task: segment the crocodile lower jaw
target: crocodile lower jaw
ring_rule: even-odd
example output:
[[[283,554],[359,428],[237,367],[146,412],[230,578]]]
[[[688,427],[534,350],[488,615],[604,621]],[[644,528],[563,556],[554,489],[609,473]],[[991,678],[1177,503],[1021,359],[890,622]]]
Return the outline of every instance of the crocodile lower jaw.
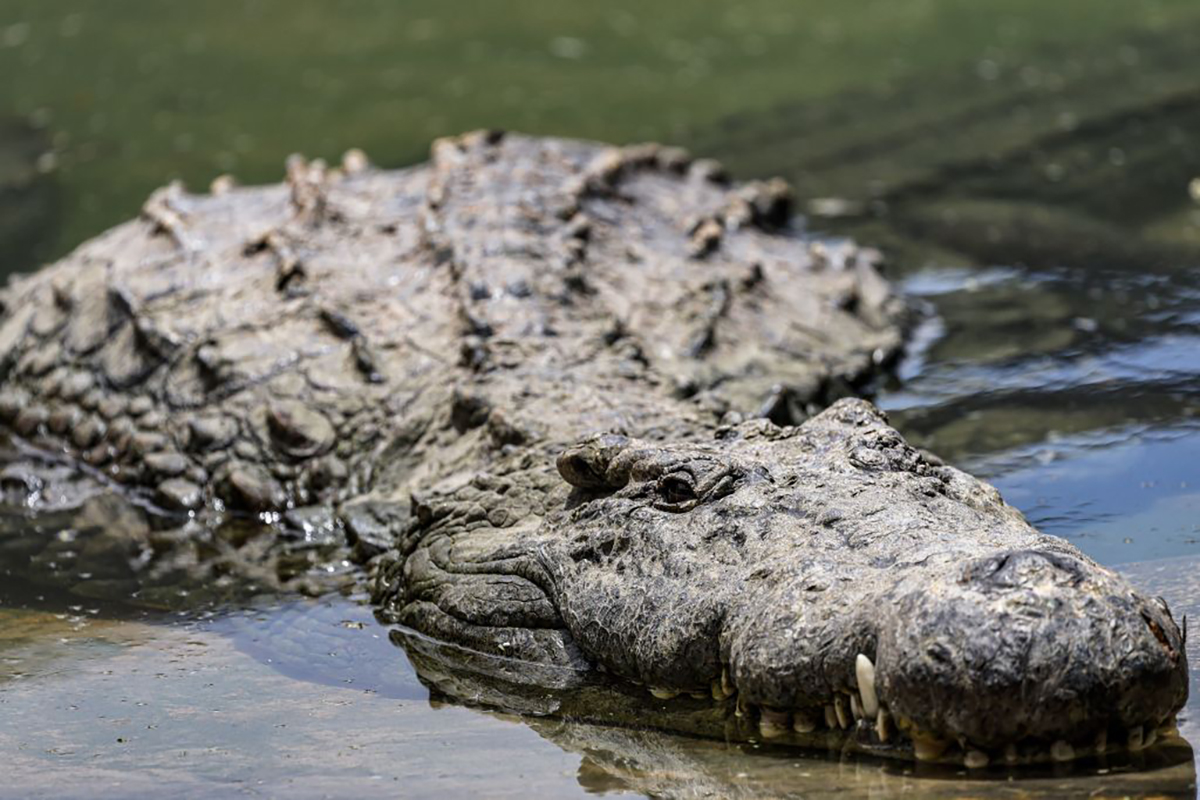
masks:
[[[714,702],[730,704],[741,728],[773,743],[846,751],[976,769],[997,765],[1018,766],[1058,763],[1145,751],[1161,740],[1179,735],[1174,714],[1154,726],[1110,727],[1084,733],[1079,737],[1052,739],[1028,737],[999,746],[984,746],[952,733],[925,730],[904,716],[893,714],[875,692],[873,663],[864,655],[857,656],[858,691],[833,693],[824,704],[792,709],[771,708],[746,702],[725,673],[711,684],[709,694]],[[673,700],[680,697],[705,698],[705,693],[652,687],[648,690],[655,700]]]

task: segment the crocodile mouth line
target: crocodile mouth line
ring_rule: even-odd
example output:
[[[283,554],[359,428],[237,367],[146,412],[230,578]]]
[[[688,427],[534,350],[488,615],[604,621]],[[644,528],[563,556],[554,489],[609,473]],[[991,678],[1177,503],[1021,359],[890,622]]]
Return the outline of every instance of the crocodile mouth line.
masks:
[[[833,693],[823,704],[788,709],[772,708],[747,702],[732,682],[727,670],[711,682],[709,693],[650,687],[649,692],[655,700],[668,701],[681,697],[711,700],[729,705],[742,726],[765,741],[807,747],[832,746],[873,755],[982,770],[990,765],[1018,766],[1061,763],[1120,754],[1137,754],[1150,748],[1160,740],[1178,735],[1175,713],[1154,724],[1122,728],[1110,725],[1076,737],[1051,739],[1032,736],[989,747],[950,732],[927,730],[904,716],[890,712],[886,700],[876,693],[874,663],[864,654],[857,655],[855,667],[857,689]]]
[[[1033,767],[1139,755],[1163,740],[1179,736],[1174,712],[1153,725],[1095,727],[1068,738],[1028,736],[999,745],[983,745],[951,732],[925,729],[910,719],[889,709],[887,699],[877,692],[874,663],[863,653],[855,658],[855,689],[836,691],[822,703],[786,709],[750,703],[733,682],[727,669],[711,681],[707,691],[697,688],[682,689],[653,686],[597,668],[585,669],[549,665],[480,651],[432,637],[403,625],[392,625],[392,640],[409,652],[414,646],[447,668],[512,684],[552,686],[551,694],[576,691],[585,686],[604,687],[626,697],[636,706],[649,693],[649,702],[665,712],[689,715],[704,707],[726,719],[726,734],[740,740],[795,747],[810,751],[830,751],[977,771],[992,767]],[[481,706],[492,707],[487,700],[479,700]]]

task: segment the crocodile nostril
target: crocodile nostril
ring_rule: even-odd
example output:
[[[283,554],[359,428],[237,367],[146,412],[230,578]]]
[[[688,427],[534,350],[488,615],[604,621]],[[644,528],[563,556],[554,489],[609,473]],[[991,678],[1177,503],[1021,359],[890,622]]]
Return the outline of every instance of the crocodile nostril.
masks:
[[[603,476],[597,474],[590,463],[581,455],[573,453],[565,453],[557,460],[557,467],[560,474],[567,482],[574,486],[584,488],[599,488],[607,486]]]

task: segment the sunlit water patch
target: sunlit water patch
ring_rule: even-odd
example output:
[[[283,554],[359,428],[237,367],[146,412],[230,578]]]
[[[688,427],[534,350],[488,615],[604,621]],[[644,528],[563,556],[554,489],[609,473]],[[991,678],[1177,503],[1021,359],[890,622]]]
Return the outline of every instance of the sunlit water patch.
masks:
[[[1064,536],[1100,562],[1108,564],[1200,553],[1200,428],[1189,427],[1180,429],[1120,431],[1049,441],[971,464],[973,471],[990,476],[1008,502],[1020,508],[1031,522],[1046,532]]]

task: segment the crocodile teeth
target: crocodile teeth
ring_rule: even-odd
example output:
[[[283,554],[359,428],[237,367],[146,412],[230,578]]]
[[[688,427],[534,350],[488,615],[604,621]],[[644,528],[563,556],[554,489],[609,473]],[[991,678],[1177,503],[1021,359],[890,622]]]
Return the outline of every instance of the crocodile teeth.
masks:
[[[846,706],[846,702],[843,695],[835,696],[834,709],[838,726],[842,729],[848,728],[849,724],[849,718]]]
[[[730,695],[726,693],[720,680],[712,680],[710,688],[711,698],[716,701],[725,701]]]
[[[935,744],[923,743],[914,743],[914,754],[918,760],[927,761],[933,761],[940,757],[944,751],[944,747]]]
[[[890,715],[886,709],[880,709],[876,719],[876,723],[875,727],[876,733],[881,743],[885,743],[888,741],[890,729]]]
[[[989,759],[988,755],[982,751],[973,749],[967,751],[964,757],[964,765],[969,769],[981,769],[987,766]]]
[[[1073,760],[1075,756],[1074,749],[1071,744],[1063,740],[1057,740],[1052,745],[1050,749],[1050,754],[1053,759],[1057,761],[1069,761]]]
[[[779,726],[765,720],[760,721],[759,730],[763,739],[769,739],[778,738],[788,732],[788,728]]]
[[[653,697],[662,700],[670,700],[676,698],[680,693],[679,691],[658,687],[651,687],[649,690]]]
[[[796,732],[803,733],[810,733],[816,730],[818,726],[818,720],[807,712],[803,711],[795,711],[793,717],[793,728]]]
[[[722,690],[723,690],[726,696],[731,696],[736,693],[736,688],[731,681],[727,669],[723,668],[720,681]]]
[[[1004,758],[1007,763],[1014,764],[1018,762],[1020,757],[1018,749],[1014,743],[1010,743],[1005,747],[1004,754]]]
[[[761,712],[761,717],[759,726],[761,735],[766,739],[776,738],[787,733],[790,727],[789,714],[784,711],[779,711],[763,708]]]
[[[1097,753],[1102,755],[1108,750],[1108,735],[1107,730],[1101,730],[1097,735],[1095,743],[1095,749]]]
[[[913,736],[914,754],[918,760],[927,761],[935,761],[944,753],[948,745],[945,741],[917,734]]]
[[[862,700],[862,709],[865,716],[870,717],[875,717],[880,709],[875,684],[875,668],[870,658],[861,653],[856,656],[855,668],[858,687]]]
[[[1142,726],[1137,726],[1129,730],[1127,737],[1127,744],[1130,751],[1137,751],[1143,749],[1144,745],[1144,735]]]
[[[1143,748],[1149,748],[1157,741],[1158,733],[1156,729],[1151,729],[1145,733],[1143,743]]]
[[[858,696],[855,692],[850,695],[850,707],[852,716],[854,720],[862,719],[864,715],[859,703]]]
[[[824,714],[826,725],[828,728],[832,729],[838,726],[838,721],[835,708],[833,705],[826,705],[824,708]]]

